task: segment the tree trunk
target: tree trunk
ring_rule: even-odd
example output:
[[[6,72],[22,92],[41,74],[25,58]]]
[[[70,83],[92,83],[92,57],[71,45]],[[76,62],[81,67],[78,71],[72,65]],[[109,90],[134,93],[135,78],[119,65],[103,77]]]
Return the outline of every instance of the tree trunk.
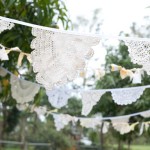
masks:
[[[1,122],[0,123],[0,140],[4,140],[5,130],[4,132],[6,125],[7,111],[6,107],[2,102],[2,116],[3,118]],[[0,143],[0,150],[3,150],[4,146],[4,144]]]
[[[27,150],[26,140],[25,138],[26,134],[25,136],[26,133],[25,128],[26,123],[26,119],[27,118],[23,117],[21,119],[21,141],[23,144],[21,146],[21,150]]]
[[[122,150],[121,140],[119,138],[118,145],[118,150]]]
[[[129,139],[128,142],[128,150],[130,150],[131,141]]]
[[[100,129],[100,144],[101,150],[104,150],[104,143],[103,130],[103,126],[104,124],[103,121]]]

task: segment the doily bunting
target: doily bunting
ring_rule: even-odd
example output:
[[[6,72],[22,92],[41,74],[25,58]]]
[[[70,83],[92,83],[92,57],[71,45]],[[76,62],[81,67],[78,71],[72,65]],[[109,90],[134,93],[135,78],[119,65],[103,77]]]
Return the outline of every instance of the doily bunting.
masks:
[[[41,84],[48,90],[52,89],[56,86],[61,86],[73,80],[78,76],[79,72],[83,70],[85,66],[87,59],[91,58],[94,52],[91,47],[99,44],[100,39],[112,38],[116,38],[119,40],[123,40],[128,47],[129,55],[133,63],[136,63],[143,66],[143,69],[150,75],[150,52],[149,54],[150,46],[150,40],[146,38],[142,38],[120,37],[122,36],[114,37],[110,37],[98,35],[86,34],[82,34],[71,31],[67,31],[50,28],[32,24],[0,16],[0,22],[1,32],[5,30],[10,29],[16,24],[27,26],[32,28],[32,35],[35,36],[31,44],[31,48],[33,48],[33,52],[31,53],[34,72],[37,73],[36,78],[37,82]],[[124,69],[122,69],[122,78],[126,77],[126,74],[124,77]],[[138,78],[136,73],[134,78]],[[137,83],[137,80],[132,82]],[[22,57],[22,55],[19,56]],[[130,73],[132,72],[127,72]],[[139,81],[140,83],[140,78]]]

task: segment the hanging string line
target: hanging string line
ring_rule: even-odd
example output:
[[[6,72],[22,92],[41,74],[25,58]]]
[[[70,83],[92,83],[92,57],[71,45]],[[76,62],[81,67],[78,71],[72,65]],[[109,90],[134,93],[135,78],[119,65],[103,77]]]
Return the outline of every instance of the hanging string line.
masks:
[[[141,41],[150,41],[150,39],[149,38],[145,38],[131,37],[114,36],[108,36],[97,34],[92,34],[80,33],[73,31],[69,31],[57,29],[52,28],[38,25],[25,22],[17,20],[4,17],[0,16],[0,18],[1,20],[17,24],[26,26],[34,28],[37,28],[45,30],[57,32],[61,33],[72,34],[80,36],[86,36],[97,37],[107,39],[113,38],[112,39],[124,40],[128,40]]]
[[[122,88],[108,89],[93,89],[95,90],[91,89],[93,90],[89,89],[91,90],[77,89],[68,89],[68,91],[73,92],[85,92],[83,91],[89,92],[93,92],[104,91],[109,92],[114,91],[121,90],[125,89],[123,90],[128,90],[140,88],[147,89],[145,88],[150,88],[150,85],[146,85],[144,86],[138,86],[134,87]],[[18,77],[18,79],[19,80],[26,81],[31,83],[36,84],[36,85],[44,88],[45,87],[40,84],[29,81]],[[11,72],[4,68],[5,67],[0,66],[0,68],[1,68],[7,72],[9,74],[17,77],[16,75],[15,75]]]

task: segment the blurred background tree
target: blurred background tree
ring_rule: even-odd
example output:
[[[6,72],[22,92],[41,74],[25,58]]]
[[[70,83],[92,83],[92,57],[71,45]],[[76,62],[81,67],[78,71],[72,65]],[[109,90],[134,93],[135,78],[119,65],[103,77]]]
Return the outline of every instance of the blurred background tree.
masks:
[[[54,125],[50,122],[45,122],[45,126],[38,118],[34,113],[33,115],[27,112],[20,112],[16,107],[16,101],[12,98],[11,93],[9,81],[10,76],[8,74],[5,78],[0,77],[0,81],[2,86],[2,90],[0,94],[0,140],[13,140],[20,141],[24,143],[27,141],[47,142],[52,144],[54,149],[60,148],[64,149],[71,146],[70,142],[67,140],[67,135],[57,132],[54,129]],[[0,0],[0,16],[8,17],[11,18],[39,25],[55,28],[63,27],[65,29],[72,28],[71,22],[67,14],[67,8],[62,0],[20,0],[22,1],[14,0]],[[30,43],[31,43],[33,37],[31,34],[31,28],[19,25],[16,24],[12,30],[1,33],[0,43],[5,46],[10,48],[15,47],[19,47],[23,52],[27,53],[31,53]],[[33,73],[31,64],[25,59],[24,59],[21,67],[19,68],[17,67],[18,53],[9,53],[9,61],[0,61],[0,65],[4,67],[13,73],[20,74],[22,78],[27,79],[25,80],[35,81],[35,74]],[[35,98],[34,103],[37,105],[48,104],[47,97],[45,94],[45,90],[41,89]],[[0,144],[0,150],[5,149],[5,145]],[[21,74],[20,70],[25,70],[25,73]],[[25,145],[23,145],[21,149],[25,149]],[[52,109],[52,108],[49,103],[49,108]]]

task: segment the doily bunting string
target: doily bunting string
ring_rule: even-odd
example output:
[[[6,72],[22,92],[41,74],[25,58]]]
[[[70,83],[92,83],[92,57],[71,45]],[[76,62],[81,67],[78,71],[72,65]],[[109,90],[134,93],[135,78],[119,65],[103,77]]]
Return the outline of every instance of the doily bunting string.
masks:
[[[0,16],[0,19],[6,21],[17,24],[30,27],[32,28],[36,28],[46,30],[57,32],[67,33],[67,34],[82,35],[94,37],[99,37],[105,39],[111,39],[109,38],[113,39],[124,40],[130,40],[141,41],[145,40],[143,41],[150,41],[150,39],[149,38],[145,38],[131,37],[114,36],[107,35],[93,34],[80,33],[73,31],[69,31],[57,29],[52,28],[38,25],[30,23],[24,22],[25,21],[20,21],[18,20],[5,17]]]

